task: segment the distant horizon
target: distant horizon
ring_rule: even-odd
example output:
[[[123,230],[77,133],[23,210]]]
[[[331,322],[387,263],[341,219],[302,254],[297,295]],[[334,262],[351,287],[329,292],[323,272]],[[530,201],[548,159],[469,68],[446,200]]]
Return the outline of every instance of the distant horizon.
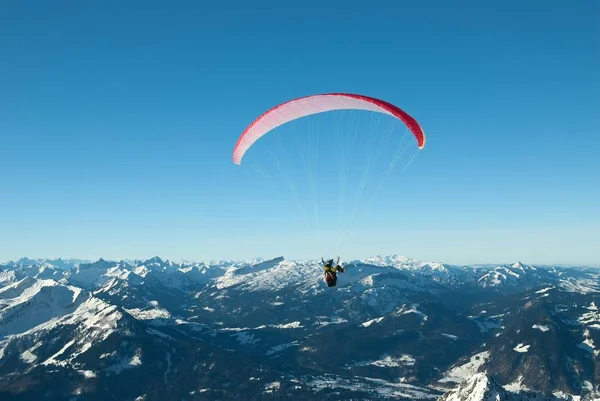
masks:
[[[149,257],[123,258],[118,258],[100,257],[96,258],[40,257],[30,257],[26,256],[0,261],[0,265],[18,262],[22,260],[41,261],[53,261],[60,260],[68,262],[71,261],[77,261],[85,263],[94,263],[103,260],[109,262],[144,262],[158,257],[162,262],[172,262],[177,264],[184,263],[219,262],[220,261],[243,262],[249,262],[257,260],[268,261],[283,257],[284,260],[293,261],[319,261],[321,257],[313,258],[287,258],[283,255],[268,257],[259,256],[250,258],[207,258],[203,259],[189,258],[171,258],[154,255]],[[521,260],[517,260],[504,262],[493,262],[456,263],[439,260],[426,260],[414,258],[404,255],[391,253],[389,254],[369,255],[361,258],[341,259],[342,262],[346,262],[361,261],[370,258],[382,258],[396,256],[423,263],[439,263],[451,266],[486,266],[490,265],[501,266],[507,266],[519,263],[528,266],[551,267],[585,267],[600,268],[600,264],[543,263],[533,263]],[[333,257],[324,257],[325,261]]]

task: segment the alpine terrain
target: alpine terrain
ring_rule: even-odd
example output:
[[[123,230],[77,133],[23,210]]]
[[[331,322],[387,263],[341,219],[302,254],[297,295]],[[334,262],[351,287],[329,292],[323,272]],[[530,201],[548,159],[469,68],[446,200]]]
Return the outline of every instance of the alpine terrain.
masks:
[[[0,400],[379,400],[511,401],[532,400],[600,400],[600,269],[589,267],[534,266],[521,263],[501,265],[455,266],[392,255],[345,262],[336,287],[327,288],[320,261],[275,259],[244,261],[176,262],[159,259],[127,261],[38,260],[24,259],[0,264]]]

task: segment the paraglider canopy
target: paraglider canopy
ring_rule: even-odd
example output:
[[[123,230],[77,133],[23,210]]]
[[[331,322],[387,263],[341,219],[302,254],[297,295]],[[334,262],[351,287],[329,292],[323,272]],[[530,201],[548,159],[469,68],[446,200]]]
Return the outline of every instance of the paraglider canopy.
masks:
[[[328,111],[350,109],[365,110],[387,114],[400,119],[409,129],[417,140],[418,148],[422,149],[425,144],[425,135],[423,130],[416,120],[400,108],[380,99],[357,94],[343,93],[328,93],[302,97],[285,102],[274,107],[264,113],[248,126],[237,141],[233,154],[233,162],[239,165],[246,151],[261,137],[275,128],[293,120],[307,116]]]
[[[271,201],[260,188],[260,206],[267,202],[274,207],[268,210],[269,215],[276,213],[278,208],[296,204],[300,213],[288,213],[285,218],[286,222],[303,216],[309,234],[315,244],[314,251],[323,254],[323,247],[332,252],[331,246],[337,246],[337,255],[343,254],[350,237],[370,206],[377,198],[389,173],[398,163],[402,174],[426,143],[425,133],[420,124],[409,114],[395,105],[377,98],[359,94],[335,92],[304,96],[287,101],[270,108],[245,128],[235,144],[232,156],[233,164],[240,165],[245,156],[244,166],[241,170],[269,183],[273,192],[278,194],[284,202]],[[260,139],[261,146],[254,145]]]

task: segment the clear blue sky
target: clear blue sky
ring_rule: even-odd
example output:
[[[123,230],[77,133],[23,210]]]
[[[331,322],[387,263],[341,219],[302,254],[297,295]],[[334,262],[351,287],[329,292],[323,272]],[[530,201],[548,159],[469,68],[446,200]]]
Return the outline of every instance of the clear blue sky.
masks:
[[[245,126],[269,107],[294,97],[332,91],[356,92],[383,98],[406,109],[421,122],[429,138],[426,147],[399,179],[396,175],[354,237],[347,258],[396,253],[420,259],[455,263],[504,262],[600,264],[600,34],[598,1],[381,1],[312,1],[278,1],[82,2],[58,3],[6,1],[0,7],[0,260],[24,257],[139,258],[155,255],[175,259],[233,259],[260,256],[315,257],[293,212],[284,213],[277,197],[265,196],[230,158],[234,143]]]

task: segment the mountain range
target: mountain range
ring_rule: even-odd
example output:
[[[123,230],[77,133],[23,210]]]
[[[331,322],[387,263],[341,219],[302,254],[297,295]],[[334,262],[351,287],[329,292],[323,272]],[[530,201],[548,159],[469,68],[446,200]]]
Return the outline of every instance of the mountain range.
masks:
[[[600,400],[600,269],[592,267],[538,266],[523,264],[461,266],[415,260],[395,255],[344,262],[336,288],[326,286],[319,260],[256,259],[251,261],[174,262],[155,257],[147,260],[97,261],[25,258],[0,264],[0,400],[367,400],[386,399],[466,401],[509,400]]]

